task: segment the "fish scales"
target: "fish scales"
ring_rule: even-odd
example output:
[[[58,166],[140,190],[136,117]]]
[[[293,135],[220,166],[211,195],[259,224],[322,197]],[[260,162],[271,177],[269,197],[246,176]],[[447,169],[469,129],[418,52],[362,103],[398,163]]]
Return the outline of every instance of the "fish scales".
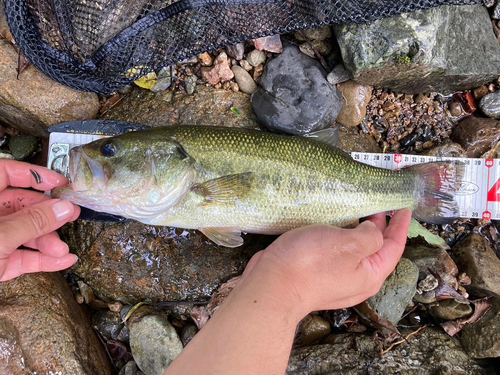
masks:
[[[391,171],[374,167],[354,161],[349,155],[327,143],[335,133],[332,128],[315,135],[319,138],[285,136],[247,129],[200,126],[179,126],[132,132],[115,137],[100,140],[72,149],[70,153],[70,186],[54,190],[52,195],[95,210],[119,215],[153,225],[165,225],[200,230],[217,243],[234,248],[242,243],[241,232],[277,234],[308,224],[326,224],[345,226],[361,217],[380,212],[405,208],[413,210],[416,217],[428,222],[442,223],[443,217],[456,216],[458,208],[452,197],[462,172],[460,166],[445,162],[420,165],[398,171]]]
[[[209,127],[185,127],[165,128],[164,132],[175,138],[196,161],[200,182],[227,175],[250,172],[257,176],[257,188],[246,198],[230,202],[199,205],[202,200],[196,193],[191,192],[186,200],[158,219],[157,224],[194,228],[207,227],[237,227],[249,232],[278,234],[296,227],[314,223],[319,224],[345,225],[360,217],[389,209],[412,208],[416,205],[415,197],[407,192],[415,190],[416,180],[414,173],[393,172],[354,162],[348,155],[321,142],[302,137],[291,137],[234,128],[229,132]]]

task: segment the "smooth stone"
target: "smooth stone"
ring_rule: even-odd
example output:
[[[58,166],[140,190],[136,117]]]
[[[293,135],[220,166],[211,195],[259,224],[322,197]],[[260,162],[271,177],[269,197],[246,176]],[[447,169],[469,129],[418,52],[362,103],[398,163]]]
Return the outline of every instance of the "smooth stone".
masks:
[[[459,271],[455,263],[450,255],[445,250],[422,245],[418,246],[409,245],[405,247],[404,257],[411,260],[418,268],[420,273],[423,275],[427,275],[431,271],[436,274],[448,284],[455,289],[459,288],[457,278]]]
[[[4,123],[24,133],[47,138],[48,134],[45,130],[50,126],[63,122],[92,119],[97,117],[100,107],[99,99],[96,94],[73,90],[54,81],[43,74],[33,66],[28,67],[17,79],[18,51],[7,41],[0,38],[0,117]]]
[[[331,332],[331,328],[330,323],[325,320],[321,317],[317,315],[313,315],[309,314],[300,322],[297,329],[296,338],[294,341],[294,345],[307,346],[316,344],[328,336]]]
[[[229,66],[229,61],[228,57],[226,53],[220,53],[214,61],[212,67],[201,67],[201,75],[204,81],[205,81],[212,85],[215,85],[221,82],[225,82],[230,80],[235,76]]]
[[[474,323],[466,325],[461,332],[460,338],[463,345],[469,355],[474,358],[485,358],[500,357],[500,300],[496,299],[492,299],[492,306],[481,319]]]
[[[77,304],[67,282],[60,273],[37,273],[24,275],[12,280],[0,283],[0,373],[11,375],[42,374],[107,375],[116,374],[99,339],[92,329],[87,311]]]
[[[382,317],[388,320],[395,325],[397,324],[403,315],[406,308],[415,294],[419,273],[417,266],[412,262],[405,258],[401,258],[396,268],[385,281],[380,290],[375,296],[369,298],[367,301],[372,308]]]
[[[196,325],[192,324],[186,324],[181,330],[180,334],[180,338],[182,343],[184,347],[191,341],[198,332],[199,331]]]
[[[349,71],[347,70],[343,64],[337,64],[333,69],[327,76],[327,80],[332,86],[341,83],[345,82],[351,79],[351,75]]]
[[[438,92],[448,94],[478,87],[499,77],[500,73],[500,46],[492,30],[491,21],[487,9],[481,5],[465,6],[442,6],[380,19],[370,23],[347,23],[333,26],[345,65],[352,73],[353,79],[363,85],[387,88],[395,92],[414,94],[429,92]]]
[[[487,239],[477,234],[473,233],[457,245],[452,248],[451,255],[460,270],[468,275],[472,281],[471,285],[465,287],[470,294],[480,297],[487,296],[492,296],[496,298],[500,298],[500,260],[491,247]]]
[[[466,157],[466,153],[460,144],[450,141],[432,148],[423,153],[428,156],[445,157]]]
[[[146,375],[162,375],[174,359],[180,354],[183,349],[182,344],[174,328],[165,317],[158,315],[150,315],[144,317],[130,326],[130,347],[135,361],[140,370]]]
[[[338,89],[330,85],[326,80],[326,73],[318,62],[304,55],[294,45],[286,45],[283,53],[265,65],[263,74],[259,82],[259,88],[252,96],[251,101],[256,114],[263,126],[272,131],[300,135],[327,128],[333,125],[343,104],[341,95]]]
[[[452,140],[462,146],[466,153],[466,156],[470,158],[478,158],[497,144],[500,140],[500,121],[488,118],[481,118],[473,116],[468,116],[457,125],[452,134]]]
[[[105,338],[109,340],[115,340],[124,342],[128,342],[129,333],[128,329],[123,322],[119,312],[113,312],[108,310],[106,311],[99,311],[95,313],[92,317],[92,324],[95,329]]]
[[[354,81],[350,80],[339,84],[337,86],[341,93],[344,101],[344,104],[336,120],[336,122],[343,125],[352,127],[357,126],[362,122],[366,115],[366,108],[371,98],[372,91],[372,87],[361,85]]]
[[[237,249],[220,247],[207,239],[200,232],[178,228],[150,226],[135,222],[123,223],[77,221],[66,225],[59,231],[61,237],[69,246],[72,252],[78,255],[79,260],[72,268],[72,272],[93,289],[97,297],[105,301],[119,301],[125,304],[135,304],[139,302],[181,301],[207,301],[215,289],[231,277],[241,274],[247,263],[254,253],[267,247],[275,237],[250,235],[245,236],[245,244]],[[126,306],[120,312],[126,314]]]
[[[254,67],[256,67],[262,64],[266,61],[266,57],[265,54],[257,49],[255,49],[247,53],[246,57],[246,61],[251,65]]]
[[[196,86],[197,81],[198,79],[196,75],[189,75],[191,76],[187,76],[184,80],[184,86],[186,90],[187,95],[191,95],[194,93]]]
[[[470,304],[466,304],[460,303],[452,299],[440,301],[435,305],[430,306],[430,313],[435,317],[445,320],[454,320],[469,317],[473,313],[473,309]]]
[[[468,356],[459,341],[438,329],[429,327],[422,330],[419,334],[411,336],[406,342],[396,346],[382,357],[380,351],[378,340],[374,340],[372,333],[361,334],[357,333],[332,334],[323,341],[324,344],[294,349],[291,354],[286,373],[288,375],[308,375],[331,374],[353,375],[366,374],[433,375],[437,374],[444,375],[492,375],[497,374],[494,364],[476,360]],[[404,337],[415,330],[401,329],[401,333]]]
[[[246,70],[239,66],[236,65],[231,68],[234,74],[235,81],[237,82],[240,89],[243,93],[251,94],[257,90],[257,85],[251,76]]]
[[[330,26],[326,25],[324,26],[319,28],[315,28],[303,30],[299,33],[298,31],[294,33],[295,38],[300,41],[305,41],[306,39],[311,40],[323,40],[331,37],[332,35],[332,30]]]
[[[245,93],[219,89],[199,84],[196,88],[196,95],[190,95],[186,93],[176,93],[172,101],[166,101],[164,95],[157,95],[148,91],[135,88],[127,97],[122,100],[121,105],[108,110],[107,114],[102,118],[107,120],[126,121],[154,127],[174,125],[200,125],[229,126],[259,129],[257,118],[251,107],[250,97]],[[234,113],[230,108],[238,108],[239,116]]]
[[[136,361],[130,361],[126,363],[126,364],[120,371],[118,375],[137,375],[137,369],[138,371],[137,364],[134,362]]]
[[[482,98],[479,103],[480,108],[486,116],[496,119],[500,119],[500,91],[496,91],[488,94],[483,97]]]
[[[242,60],[244,58],[244,54],[245,48],[244,43],[237,43],[237,44],[229,46],[226,47],[226,51],[228,56],[238,61]]]
[[[270,36],[254,39],[253,42],[256,49],[260,51],[267,51],[273,53],[282,53],[283,51],[283,46],[282,44],[280,35],[273,35],[271,36]]]
[[[11,138],[8,145],[13,157],[17,160],[25,160],[31,157],[37,151],[40,146],[40,142],[38,138],[34,136],[30,135],[19,135]]]

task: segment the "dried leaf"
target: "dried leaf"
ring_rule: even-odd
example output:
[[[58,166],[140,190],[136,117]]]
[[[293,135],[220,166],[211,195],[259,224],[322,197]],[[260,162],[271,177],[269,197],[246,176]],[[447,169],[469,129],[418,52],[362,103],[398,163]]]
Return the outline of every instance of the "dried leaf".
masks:
[[[192,308],[191,313],[191,317],[199,330],[207,323],[209,319],[209,315],[206,307],[204,306],[196,306]]]
[[[401,335],[397,328],[391,322],[386,319],[382,317],[369,305],[367,301],[365,301],[353,307],[362,320],[366,321],[376,329],[379,333],[378,337],[381,338],[384,343],[389,343],[401,337]]]
[[[121,361],[127,362],[133,360],[133,357],[130,350],[122,343],[114,340],[109,340],[106,342],[106,346],[110,355],[114,361],[118,361],[123,360]]]
[[[18,57],[18,66],[17,70],[18,74],[17,75],[17,79],[19,79],[20,74],[21,74],[31,65],[24,54],[20,51],[19,50]]]
[[[421,236],[428,244],[436,246],[445,250],[449,250],[449,247],[444,240],[440,237],[434,234],[425,228],[419,223],[414,219],[412,219],[411,222],[408,234],[408,237],[411,238]]]
[[[155,85],[157,81],[157,77],[155,72],[151,72],[139,78],[138,80],[134,81],[134,83],[138,86],[149,90]]]
[[[480,320],[487,312],[491,307],[492,303],[488,297],[479,300],[471,301],[475,305],[474,313],[470,317],[466,318],[458,319],[454,321],[448,321],[440,324],[447,333],[451,336],[453,336],[462,330],[467,324],[471,324],[476,322]]]
[[[207,306],[207,311],[211,317],[215,313],[226,298],[236,285],[241,278],[241,276],[237,276],[229,280],[225,283],[221,285],[217,291],[213,293],[210,301]]]

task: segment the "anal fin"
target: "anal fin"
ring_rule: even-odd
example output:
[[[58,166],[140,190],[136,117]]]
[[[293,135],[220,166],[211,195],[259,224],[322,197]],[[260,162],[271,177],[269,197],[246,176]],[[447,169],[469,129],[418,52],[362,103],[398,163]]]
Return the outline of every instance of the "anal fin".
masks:
[[[199,231],[203,233],[207,237],[218,245],[233,248],[241,246],[244,242],[241,236],[241,231],[236,228],[199,228]]]

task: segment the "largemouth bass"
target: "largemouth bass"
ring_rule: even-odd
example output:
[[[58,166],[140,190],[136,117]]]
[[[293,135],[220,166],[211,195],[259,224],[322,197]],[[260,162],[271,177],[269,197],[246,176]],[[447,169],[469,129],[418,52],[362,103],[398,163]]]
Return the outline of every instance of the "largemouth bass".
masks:
[[[461,164],[443,162],[423,164],[395,171],[377,168],[354,161],[350,156],[331,144],[336,132],[331,129],[318,133],[316,138],[286,136],[245,129],[198,126],[180,126],[159,128],[129,133],[96,141],[70,150],[70,186],[52,191],[54,196],[97,211],[120,215],[146,224],[172,226],[199,230],[216,243],[230,247],[242,245],[241,232],[268,234],[280,234],[291,229],[310,224],[326,224],[345,226],[362,217],[385,211],[410,208],[417,219],[438,224],[459,214],[453,197],[464,168]]]

